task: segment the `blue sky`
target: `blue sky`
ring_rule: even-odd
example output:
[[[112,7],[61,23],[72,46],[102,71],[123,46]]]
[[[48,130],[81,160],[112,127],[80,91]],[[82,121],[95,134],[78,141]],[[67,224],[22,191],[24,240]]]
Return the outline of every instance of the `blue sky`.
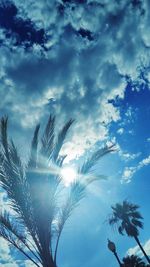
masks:
[[[67,164],[79,163],[89,153],[101,145],[112,142],[116,144],[117,151],[103,159],[96,168],[96,172],[108,175],[108,180],[94,183],[88,191],[87,197],[69,220],[64,231],[60,244],[58,261],[60,267],[76,267],[84,266],[88,267],[107,266],[114,267],[118,264],[107,248],[107,238],[114,240],[117,246],[121,258],[129,251],[139,253],[134,240],[121,236],[109,227],[106,221],[111,211],[111,205],[121,201],[127,199],[140,205],[140,210],[144,218],[144,229],[140,233],[141,242],[146,246],[147,252],[150,256],[149,216],[148,212],[150,183],[149,179],[150,159],[150,84],[150,37],[149,33],[150,15],[150,2],[146,0],[141,1],[131,0],[122,1],[112,0],[87,0],[81,1],[69,0],[34,1],[30,0],[24,1],[18,0],[0,1],[0,116],[8,114],[10,134],[15,139],[22,157],[26,159],[28,154],[31,136],[33,129],[37,122],[42,121],[43,125],[50,112],[56,115],[60,127],[69,117],[76,119],[63,149],[63,153],[68,153]],[[32,266],[18,253],[0,239],[0,263],[5,267]],[[0,206],[5,206],[6,197],[2,191]]]

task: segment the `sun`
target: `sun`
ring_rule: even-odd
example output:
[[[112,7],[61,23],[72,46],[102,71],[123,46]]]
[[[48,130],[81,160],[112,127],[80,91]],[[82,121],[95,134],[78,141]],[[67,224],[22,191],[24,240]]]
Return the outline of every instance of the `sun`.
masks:
[[[64,167],[61,171],[61,175],[64,183],[67,188],[76,178],[76,174],[77,175],[75,170],[71,167]]]

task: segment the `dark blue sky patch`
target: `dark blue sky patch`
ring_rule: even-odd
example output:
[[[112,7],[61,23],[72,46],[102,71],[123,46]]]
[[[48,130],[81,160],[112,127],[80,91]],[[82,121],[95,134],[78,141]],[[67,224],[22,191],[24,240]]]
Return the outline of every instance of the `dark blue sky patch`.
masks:
[[[84,38],[86,38],[90,41],[93,41],[94,39],[94,38],[91,31],[81,28],[80,28],[78,32],[78,34]]]
[[[82,28],[80,28],[77,32],[77,30],[73,28],[73,27],[70,23],[68,24],[64,27],[64,31],[62,37],[63,40],[71,40],[71,41],[75,38],[73,37],[77,37],[89,40],[90,41],[94,41],[94,34],[90,31],[86,29]]]
[[[46,36],[44,30],[45,29],[37,29],[30,19],[25,20],[20,17],[17,17],[18,13],[18,10],[16,6],[12,3],[8,1],[6,2],[2,2],[0,6],[0,26],[3,30],[4,28],[5,36],[8,39],[13,37],[15,40],[14,44],[15,46],[22,45],[26,48],[32,47],[34,45],[32,44],[37,44],[43,47],[46,40]]]
[[[125,91],[125,96],[123,100],[117,99],[112,104],[120,110],[121,119],[119,123],[116,123],[112,122],[110,129],[116,137],[117,141],[121,144],[122,148],[134,153],[142,152],[146,156],[148,152],[147,149],[147,141],[150,136],[150,122],[149,124],[150,116],[150,91],[146,86],[144,89],[140,89],[140,91],[135,90],[130,83],[128,85]],[[118,133],[119,128],[123,128],[124,130],[123,134],[119,134],[119,131]]]
[[[133,7],[138,8],[142,8],[143,4],[141,0],[132,0],[131,2]]]
[[[60,15],[63,15],[65,11],[65,5],[60,3],[60,4],[57,5],[58,13],[59,11]]]
[[[87,0],[62,0],[63,3],[70,3],[79,4],[83,4],[87,2]]]

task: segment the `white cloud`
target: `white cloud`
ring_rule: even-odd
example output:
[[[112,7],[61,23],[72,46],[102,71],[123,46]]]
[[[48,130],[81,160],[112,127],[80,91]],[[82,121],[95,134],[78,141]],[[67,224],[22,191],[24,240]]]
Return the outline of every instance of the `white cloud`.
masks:
[[[24,267],[34,267],[36,265],[34,264],[29,260],[26,260],[22,263],[24,263]]]
[[[138,153],[134,153],[132,154],[128,153],[124,153],[121,155],[125,158],[124,159],[128,161],[129,160],[133,160],[140,156],[141,153],[140,152]]]
[[[127,183],[131,182],[131,180],[133,176],[137,170],[137,168],[135,167],[125,167],[122,177],[122,180],[120,181]]]
[[[143,159],[139,164],[139,168],[143,168],[141,167],[146,166],[150,164],[150,156],[148,156],[148,157]]]
[[[108,131],[107,133],[107,128],[103,126],[102,126],[99,122],[97,126],[94,125],[92,121],[92,118],[90,118],[83,123],[83,120],[81,120],[74,125],[72,133],[71,140],[70,140],[67,142],[65,144],[62,151],[63,154],[68,154],[68,156],[65,161],[65,162],[71,160],[75,158],[79,158],[85,151],[89,149],[98,141],[105,140],[107,137]]]
[[[113,143],[114,143],[119,155],[123,161],[128,162],[133,160],[137,158],[141,155],[141,152],[135,153],[128,153],[128,152],[123,150],[120,145],[116,142],[116,138],[114,138]],[[131,175],[131,174],[134,170],[134,167],[126,167],[125,172],[125,176],[126,178]]]
[[[89,5],[70,3],[63,4],[58,1],[52,1],[46,2],[42,0],[34,2],[30,0],[22,2],[23,1],[13,0],[18,9],[18,16],[24,20],[30,19],[34,24],[36,29],[43,28],[49,37],[45,44],[50,50],[44,51],[40,45],[34,44],[27,53],[22,46],[16,48],[11,39],[5,38],[8,46],[4,46],[0,49],[1,63],[0,67],[1,87],[0,97],[4,100],[1,103],[2,114],[10,114],[15,129],[20,124],[25,130],[34,126],[43,116],[49,112],[53,112],[57,114],[61,123],[69,117],[75,118],[79,123],[74,129],[73,144],[76,139],[76,152],[71,152],[72,157],[82,153],[97,141],[107,138],[109,122],[120,120],[119,109],[107,101],[118,97],[123,98],[126,85],[124,76],[129,76],[133,80],[138,80],[140,62],[146,67],[149,63],[147,61],[149,53],[149,48],[144,45],[149,43],[147,28],[150,15],[147,0],[143,1],[143,7],[133,7],[131,2],[127,1],[118,5],[117,2],[103,1],[103,5],[99,5],[99,1],[89,1]],[[86,39],[78,32],[82,29],[86,31],[94,37],[90,40],[87,33]],[[127,115],[129,120],[133,115],[130,109]],[[54,100],[47,105],[49,97]],[[69,143],[70,147],[68,151],[72,150],[72,144]],[[122,127],[117,133],[123,133]],[[145,9],[145,13],[141,14],[142,9]],[[4,31],[0,32],[3,39]],[[9,47],[13,48],[13,53],[9,49]]]
[[[19,266],[16,262],[12,257],[12,256],[8,242],[6,241],[1,237],[0,238],[0,265],[6,267],[19,267]]]
[[[127,255],[131,256],[132,255],[136,255],[141,256],[141,252],[138,245],[132,248],[129,248],[127,252]]]
[[[139,247],[140,246],[136,246],[132,248],[130,248],[128,249],[127,254],[130,255],[134,255],[135,254],[139,256],[140,257],[144,256],[143,255]],[[145,251],[147,254],[148,255],[150,255],[150,239],[146,241],[143,245],[143,247]]]
[[[135,159],[139,157],[141,155],[140,151],[139,153],[131,153],[133,154],[123,151],[119,146],[118,144],[118,146],[119,154],[124,161],[130,161]],[[126,168],[129,169],[129,168],[130,167]]]
[[[150,240],[148,240],[144,245],[144,249],[149,256],[150,254]]]
[[[7,196],[6,192],[1,188],[0,189],[0,212],[8,211],[10,214],[15,215],[16,215],[15,211],[12,210],[10,204],[10,203]]]
[[[124,131],[124,128],[119,128],[117,132],[118,134],[122,135]]]
[[[16,249],[13,250],[14,247],[11,244],[11,248],[7,241],[1,237],[0,238],[0,266],[9,267],[30,267],[35,266],[31,261],[26,259],[27,258],[23,259],[25,260],[19,259],[19,254],[21,257],[21,253],[20,251],[18,255],[16,252]],[[17,256],[17,261],[16,258],[16,254]]]
[[[131,182],[132,178],[134,174],[145,166],[149,165],[150,163],[150,156],[148,156],[148,157],[141,160],[138,164],[139,165],[129,167],[125,167],[124,171],[123,172],[121,182],[124,183],[124,182],[127,183]]]
[[[8,210],[10,211],[10,207],[9,207],[7,195],[4,191],[0,191],[0,210],[1,212],[5,210],[9,211]]]
[[[11,258],[10,253],[10,249],[7,241],[5,241],[1,236],[0,239],[0,244],[1,244],[0,248],[0,252],[1,258],[2,258],[4,262],[8,262]],[[3,247],[2,245],[3,243]]]

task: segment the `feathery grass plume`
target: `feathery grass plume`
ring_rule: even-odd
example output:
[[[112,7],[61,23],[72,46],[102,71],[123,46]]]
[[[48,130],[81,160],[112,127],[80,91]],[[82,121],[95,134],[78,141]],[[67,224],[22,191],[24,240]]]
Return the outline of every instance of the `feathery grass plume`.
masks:
[[[68,132],[74,120],[69,120],[60,131],[57,136],[55,132],[55,117],[50,115],[40,142],[39,141],[39,133],[40,125],[38,124],[35,129],[31,143],[30,156],[27,164],[23,164],[17,149],[13,141],[8,139],[7,132],[8,117],[1,118],[0,138],[1,142],[0,151],[0,183],[2,188],[6,191],[13,214],[9,212],[0,213],[0,235],[19,250],[34,264],[39,267],[58,267],[56,263],[59,241],[66,222],[85,195],[87,186],[96,180],[104,178],[102,175],[95,176],[92,169],[101,157],[115,150],[113,146],[103,148],[97,151],[87,160],[83,164],[79,169],[76,180],[72,182],[67,191],[60,173],[67,155],[60,155],[62,148]]]

